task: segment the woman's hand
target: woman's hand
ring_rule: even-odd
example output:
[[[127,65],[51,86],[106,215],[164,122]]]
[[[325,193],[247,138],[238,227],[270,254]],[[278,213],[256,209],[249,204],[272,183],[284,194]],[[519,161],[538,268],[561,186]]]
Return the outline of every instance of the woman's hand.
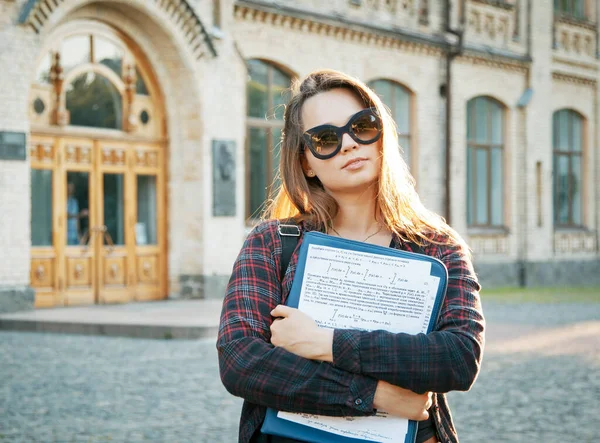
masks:
[[[276,318],[273,322],[270,328],[271,332],[271,342],[274,346],[281,347],[294,354],[308,359],[332,362],[333,358],[332,354],[333,334],[333,330],[318,327],[314,320],[309,316],[294,308],[282,305],[279,305],[271,311],[271,315]]]
[[[383,410],[392,415],[418,421],[426,420],[429,416],[428,410],[432,404],[432,393],[418,394],[406,389],[401,388],[380,380],[377,385],[374,400],[374,408]]]

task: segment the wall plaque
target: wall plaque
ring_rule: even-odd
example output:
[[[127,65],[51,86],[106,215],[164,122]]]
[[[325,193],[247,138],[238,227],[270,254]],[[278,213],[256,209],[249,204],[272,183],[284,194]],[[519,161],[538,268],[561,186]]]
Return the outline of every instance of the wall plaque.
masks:
[[[14,160],[25,161],[27,157],[26,142],[26,137],[25,133],[19,132],[10,132],[0,131],[0,160]]]
[[[235,160],[236,152],[235,145],[235,141],[225,140],[213,140],[212,144],[213,174],[213,216],[235,216],[236,210],[236,182],[235,177],[236,173]]]

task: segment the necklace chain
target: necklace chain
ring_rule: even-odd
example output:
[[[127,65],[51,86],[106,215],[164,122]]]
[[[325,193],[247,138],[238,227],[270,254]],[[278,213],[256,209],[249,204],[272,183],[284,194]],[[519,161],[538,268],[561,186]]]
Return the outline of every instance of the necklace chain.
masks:
[[[381,231],[383,226],[380,223],[379,225],[379,229],[365,238],[362,242],[365,242],[377,234]],[[341,236],[338,231],[332,226],[331,227],[331,228],[337,235],[338,236],[342,238],[342,234]]]

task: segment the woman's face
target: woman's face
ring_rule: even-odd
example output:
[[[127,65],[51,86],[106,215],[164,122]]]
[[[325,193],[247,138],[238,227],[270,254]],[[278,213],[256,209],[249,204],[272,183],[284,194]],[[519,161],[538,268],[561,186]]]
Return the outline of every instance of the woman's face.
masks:
[[[305,149],[302,164],[305,175],[311,178],[311,173],[318,178],[329,193],[357,193],[363,191],[377,180],[379,174],[381,163],[380,153],[381,139],[374,143],[366,145],[359,144],[347,133],[343,135],[341,151],[332,158],[324,160],[316,158],[309,149]],[[355,94],[348,90],[339,88],[318,94],[305,101],[302,108],[303,131],[328,123],[339,127],[346,125],[351,116],[366,108]]]

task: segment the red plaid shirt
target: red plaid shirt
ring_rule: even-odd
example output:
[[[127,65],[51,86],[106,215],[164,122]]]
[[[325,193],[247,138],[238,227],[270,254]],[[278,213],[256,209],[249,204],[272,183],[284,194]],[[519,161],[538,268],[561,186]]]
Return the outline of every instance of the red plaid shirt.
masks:
[[[384,331],[335,330],[333,344],[333,364],[305,359],[270,344],[271,310],[279,304],[284,304],[292,284],[298,257],[297,247],[281,285],[279,276],[281,244],[276,221],[267,221],[256,227],[246,240],[234,265],[224,301],[217,344],[221,379],[227,390],[234,395],[244,398],[239,433],[239,442],[248,443],[264,421],[266,407],[278,410],[335,416],[361,416],[374,414],[373,401],[378,379],[420,393],[431,391],[435,393],[431,413],[440,439],[443,443],[459,442],[444,393],[453,390],[469,390],[477,377],[483,352],[485,323],[478,293],[480,288],[468,255],[458,246],[442,246],[432,243],[424,247],[425,254],[438,258],[446,265],[449,275],[447,294],[434,331],[426,335],[395,334]],[[398,249],[412,251],[409,245],[395,238],[394,243]],[[258,436],[257,442],[265,441],[264,436]]]

